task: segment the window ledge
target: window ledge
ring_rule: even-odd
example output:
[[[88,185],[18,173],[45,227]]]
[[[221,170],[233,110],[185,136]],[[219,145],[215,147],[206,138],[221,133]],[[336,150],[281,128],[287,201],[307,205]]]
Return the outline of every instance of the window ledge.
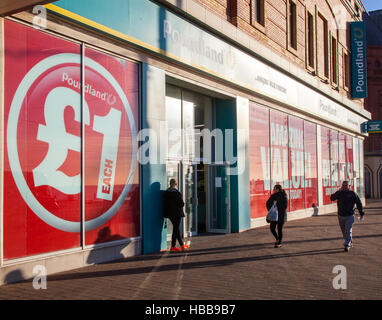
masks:
[[[252,21],[251,25],[256,29],[265,34],[266,32],[265,26],[260,23],[256,21]]]
[[[288,43],[287,50],[297,57],[298,57],[298,53],[297,49],[296,49],[289,44]]]
[[[306,64],[306,68],[307,72],[313,76],[316,76],[317,74],[317,73],[314,67],[311,67],[307,62]]]

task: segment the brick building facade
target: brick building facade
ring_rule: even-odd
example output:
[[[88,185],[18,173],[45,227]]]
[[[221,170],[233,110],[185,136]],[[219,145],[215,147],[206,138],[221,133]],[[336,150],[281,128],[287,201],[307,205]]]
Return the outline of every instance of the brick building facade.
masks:
[[[205,15],[204,23],[209,24],[208,10],[213,12],[270,49],[287,59],[294,67],[298,67],[325,83],[328,89],[333,90],[332,94],[340,93],[341,95],[351,99],[349,84],[350,78],[350,45],[349,22],[360,20],[361,13],[365,11],[361,1],[351,0],[336,0],[326,1],[304,0],[249,0],[225,1],[197,0],[196,2],[203,7],[195,17]],[[291,26],[291,6],[295,5],[296,15],[294,19],[296,26]],[[294,31],[297,44],[296,49],[291,44],[291,35]],[[161,1],[177,5],[182,8],[182,1]],[[356,104],[363,108],[363,100],[351,100]],[[256,10],[260,11],[260,22],[255,18]],[[249,46],[254,52],[260,54],[256,49]],[[335,57],[337,63],[332,63]],[[212,22],[210,26],[215,27]]]

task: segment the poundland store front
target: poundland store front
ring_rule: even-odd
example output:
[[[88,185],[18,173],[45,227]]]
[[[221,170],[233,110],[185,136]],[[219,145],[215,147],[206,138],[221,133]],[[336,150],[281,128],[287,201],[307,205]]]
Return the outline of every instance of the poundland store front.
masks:
[[[3,124],[1,206],[1,283],[32,277],[35,265],[42,265],[51,273],[118,258],[166,249],[171,226],[162,216],[161,192],[167,188],[169,179],[177,177],[185,202],[184,236],[192,237],[206,232],[219,233],[239,232],[265,224],[265,203],[275,183],[281,183],[289,194],[290,220],[336,210],[329,198],[330,193],[339,187],[341,180],[348,179],[355,190],[363,196],[363,166],[361,125],[369,116],[329,97],[248,53],[153,1],[145,0],[115,0],[113,6],[101,0],[62,0],[46,5],[48,16],[46,28],[37,30],[33,25],[34,15],[26,12],[1,20],[1,105]]]

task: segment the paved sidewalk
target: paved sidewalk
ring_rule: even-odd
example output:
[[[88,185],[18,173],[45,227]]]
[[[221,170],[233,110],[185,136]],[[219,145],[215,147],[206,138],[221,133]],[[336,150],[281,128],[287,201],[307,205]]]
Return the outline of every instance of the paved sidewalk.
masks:
[[[368,203],[364,222],[358,222],[357,217],[353,230],[354,247],[349,253],[343,252],[343,241],[336,214],[317,216],[289,222],[285,225],[285,242],[283,247],[276,249],[268,226],[230,235],[208,235],[191,238],[191,251],[179,253],[160,253],[138,256],[114,262],[91,266],[54,275],[48,276],[47,290],[34,290],[32,280],[0,287],[0,299],[68,299],[73,300],[96,299],[135,299],[139,300],[176,299],[186,300],[191,299],[247,300],[258,299],[356,299],[382,299],[382,256],[381,252],[382,224],[382,201],[374,201]],[[333,289],[333,279],[338,275],[333,272],[333,268],[338,265],[346,267],[347,277],[347,290]]]

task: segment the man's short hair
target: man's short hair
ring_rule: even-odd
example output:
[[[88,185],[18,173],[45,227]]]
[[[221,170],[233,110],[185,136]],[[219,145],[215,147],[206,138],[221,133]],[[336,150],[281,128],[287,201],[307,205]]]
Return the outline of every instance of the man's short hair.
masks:
[[[170,179],[170,186],[174,186],[177,182],[176,183],[176,179],[172,179],[174,178]]]

